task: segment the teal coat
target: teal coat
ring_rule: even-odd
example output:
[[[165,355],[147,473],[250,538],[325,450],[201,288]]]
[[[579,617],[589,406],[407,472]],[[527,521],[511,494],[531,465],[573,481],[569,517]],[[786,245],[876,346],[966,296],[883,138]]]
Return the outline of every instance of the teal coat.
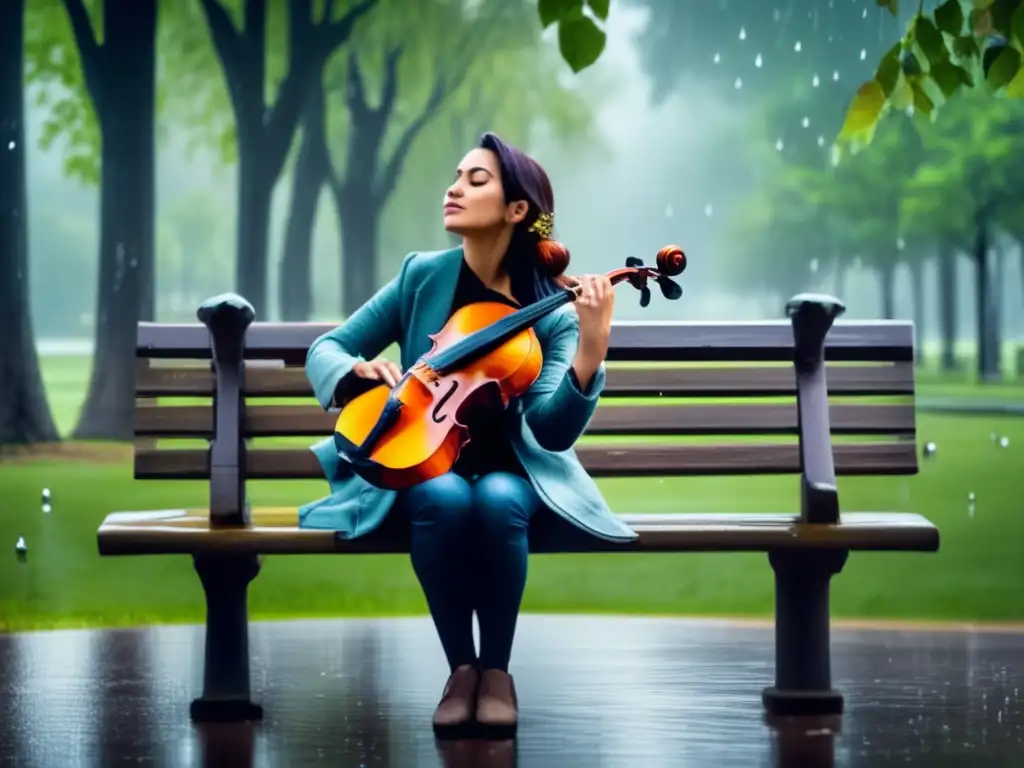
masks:
[[[582,530],[609,541],[629,542],[637,535],[612,514],[593,479],[585,472],[572,447],[592,416],[606,378],[603,364],[584,394],[568,374],[578,343],[578,321],[574,309],[568,304],[539,321],[534,328],[542,347],[543,365],[539,377],[526,394],[511,403],[503,419],[512,447],[531,483],[549,508]],[[447,321],[463,259],[462,248],[436,252],[413,253],[406,257],[398,274],[342,325],[315,340],[307,353],[306,372],[317,399],[325,411],[333,407],[336,387],[358,362],[374,359],[395,341],[400,345],[402,370],[408,370],[430,347],[429,334],[438,332]],[[397,492],[377,488],[358,476],[338,457],[332,436],[312,447],[330,485],[331,495],[299,508],[299,527],[336,530],[342,538],[356,538],[371,532],[383,522],[391,508]]]

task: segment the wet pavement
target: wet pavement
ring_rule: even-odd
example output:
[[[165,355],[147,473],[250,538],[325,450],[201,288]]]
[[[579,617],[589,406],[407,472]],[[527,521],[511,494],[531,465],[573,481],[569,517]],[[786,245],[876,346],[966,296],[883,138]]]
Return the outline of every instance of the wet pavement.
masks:
[[[847,713],[837,721],[766,723],[760,701],[761,688],[772,682],[773,650],[771,627],[670,619],[526,616],[522,619],[512,667],[521,703],[520,735],[514,744],[456,743],[439,748],[428,723],[446,676],[440,649],[427,619],[323,621],[253,624],[252,636],[254,697],[265,706],[265,721],[255,725],[197,727],[188,720],[188,703],[201,686],[202,632],[196,626],[117,631],[67,631],[0,636],[0,766],[87,768],[125,765],[186,766],[427,766],[658,768],[665,766],[904,766],[1003,768],[1024,763],[1024,633],[999,632],[838,629],[833,634],[835,684],[847,695]]]

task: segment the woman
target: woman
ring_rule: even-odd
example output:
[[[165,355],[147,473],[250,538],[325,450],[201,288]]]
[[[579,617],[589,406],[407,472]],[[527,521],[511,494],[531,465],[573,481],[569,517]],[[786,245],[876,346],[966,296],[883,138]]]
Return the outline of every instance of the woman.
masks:
[[[421,585],[451,672],[433,719],[436,732],[455,735],[474,725],[499,738],[514,734],[518,718],[516,693],[508,668],[516,623],[527,575],[528,535],[561,518],[593,535],[612,541],[631,541],[636,535],[613,515],[571,449],[592,415],[601,389],[613,307],[612,285],[603,275],[581,277],[581,297],[542,319],[535,327],[543,352],[542,372],[529,391],[505,411],[500,425],[469,425],[471,437],[451,472],[399,493],[373,487],[345,466],[329,439],[313,447],[332,486],[333,495],[300,509],[301,526],[336,529],[342,538],[355,538],[375,529],[388,517],[410,527],[411,564]],[[305,368],[322,408],[339,407],[359,392],[381,381],[393,387],[402,374],[395,363],[375,358],[392,343],[400,343],[402,368],[406,370],[430,348],[429,334],[438,332],[455,309],[475,301],[499,301],[515,307],[530,303],[559,288],[553,278],[563,273],[569,262],[568,250],[550,238],[555,203],[547,174],[535,161],[489,132],[461,161],[442,204],[445,228],[463,239],[461,247],[441,252],[409,254],[396,277],[339,327],[313,342]],[[480,649],[474,648],[472,614],[479,623]]]

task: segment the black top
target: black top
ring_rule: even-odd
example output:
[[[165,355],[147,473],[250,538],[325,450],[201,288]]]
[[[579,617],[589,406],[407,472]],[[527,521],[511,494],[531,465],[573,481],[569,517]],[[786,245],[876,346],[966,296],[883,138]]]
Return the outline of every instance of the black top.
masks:
[[[523,471],[505,433],[493,419],[489,420],[485,418],[479,423],[466,423],[471,439],[462,449],[452,471],[468,478],[492,472],[503,471],[522,475]],[[462,307],[475,302],[499,302],[518,309],[520,305],[497,291],[488,288],[463,260],[449,317]]]

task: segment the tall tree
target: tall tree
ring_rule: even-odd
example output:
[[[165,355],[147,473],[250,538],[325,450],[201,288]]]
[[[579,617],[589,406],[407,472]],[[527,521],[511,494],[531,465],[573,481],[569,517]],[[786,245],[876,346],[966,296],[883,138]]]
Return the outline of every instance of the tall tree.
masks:
[[[0,27],[0,329],[0,393],[0,445],[50,442],[59,439],[45,394],[34,338],[29,302],[27,226],[26,162],[23,63],[26,0],[12,0],[5,10],[4,22]]]
[[[272,195],[290,149],[309,88],[319,81],[324,64],[333,52],[350,38],[357,22],[376,4],[377,0],[361,0],[336,20],[336,0],[325,0],[323,14],[319,22],[313,19],[313,0],[287,0],[288,22],[287,70],[273,100],[268,104],[266,95],[268,62],[267,39],[267,0],[245,0],[240,27],[235,26],[227,10],[216,0],[200,0],[227,85],[234,117],[238,159],[236,266],[237,289],[262,313],[267,312],[269,222]]]
[[[578,101],[561,89],[550,70],[550,60],[533,38],[534,22],[530,5],[518,1],[479,7],[474,12],[459,5],[427,1],[410,14],[407,2],[377,9],[364,34],[327,76],[326,94],[311,91],[303,116],[303,137],[296,164],[280,279],[282,305],[289,303],[288,316],[301,319],[310,310],[309,233],[321,187],[326,183],[342,229],[342,312],[350,312],[364,302],[377,287],[380,224],[388,203],[397,186],[410,152],[425,129],[446,110],[465,127],[490,125],[478,121],[505,108],[534,123],[555,105],[555,90],[561,97],[552,121],[584,129],[587,123],[578,119]],[[340,131],[327,128],[332,107],[341,107]],[[452,152],[464,149],[452,143]]]
[[[154,305],[155,95],[157,0],[103,0],[99,35],[82,0],[63,0],[78,50],[84,82],[99,128],[101,155],[99,175],[100,197],[99,271],[93,364],[87,397],[73,435],[79,439],[129,439],[133,431],[136,324],[142,318],[152,318]]]

